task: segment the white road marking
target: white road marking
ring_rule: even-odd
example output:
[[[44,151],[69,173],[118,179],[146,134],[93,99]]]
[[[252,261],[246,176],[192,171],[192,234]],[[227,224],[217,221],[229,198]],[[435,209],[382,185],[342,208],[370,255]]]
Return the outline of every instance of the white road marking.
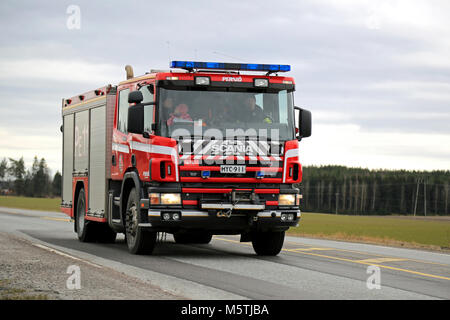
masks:
[[[65,257],[70,258],[74,260],[80,261],[84,263],[88,264],[97,268],[102,269],[102,267],[98,265],[82,259],[75,257],[60,251],[54,249],[40,244],[34,243],[32,245],[48,251]]]

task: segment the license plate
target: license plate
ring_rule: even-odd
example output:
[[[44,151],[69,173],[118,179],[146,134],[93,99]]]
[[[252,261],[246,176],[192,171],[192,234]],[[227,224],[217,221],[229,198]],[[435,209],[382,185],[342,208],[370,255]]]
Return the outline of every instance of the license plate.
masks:
[[[220,173],[226,173],[237,174],[246,173],[246,166],[242,165],[221,165],[220,168]]]

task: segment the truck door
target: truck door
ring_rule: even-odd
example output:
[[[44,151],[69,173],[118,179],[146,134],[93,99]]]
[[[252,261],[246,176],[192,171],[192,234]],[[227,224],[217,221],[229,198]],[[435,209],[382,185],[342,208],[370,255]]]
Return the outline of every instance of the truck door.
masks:
[[[131,159],[130,158],[130,150],[127,141],[127,129],[128,109],[129,105],[128,100],[128,96],[132,88],[132,84],[126,85],[120,87],[117,96],[115,117],[112,144],[112,155],[111,178],[115,180],[122,180],[125,170],[129,167]]]
[[[155,110],[154,105],[145,105],[144,110],[144,131],[150,134],[150,138],[146,138],[141,134],[128,134],[128,140],[130,147],[130,152],[132,159],[132,163],[137,169],[141,180],[149,180],[149,163],[150,145],[154,136],[152,133],[152,124],[154,121]],[[153,82],[146,81],[144,85],[137,85],[138,90],[142,92],[143,98],[142,104],[154,102],[154,86]]]

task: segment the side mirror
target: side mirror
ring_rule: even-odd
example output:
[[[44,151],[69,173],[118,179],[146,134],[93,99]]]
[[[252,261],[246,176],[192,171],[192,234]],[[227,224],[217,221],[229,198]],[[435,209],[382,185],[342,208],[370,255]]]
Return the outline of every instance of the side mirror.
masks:
[[[142,134],[144,131],[144,108],[145,106],[141,104],[137,104],[128,108],[128,115],[127,124],[128,132],[131,133]],[[136,92],[132,92],[131,91],[130,95],[132,94]]]
[[[299,130],[298,134],[297,139],[300,140],[303,138],[310,137],[311,135],[312,119],[311,112],[308,110],[297,107],[294,108],[299,111],[298,114],[298,118]]]
[[[128,99],[128,103],[135,103],[137,104],[142,102],[143,100],[143,96],[142,92],[138,91],[133,91],[129,93]]]

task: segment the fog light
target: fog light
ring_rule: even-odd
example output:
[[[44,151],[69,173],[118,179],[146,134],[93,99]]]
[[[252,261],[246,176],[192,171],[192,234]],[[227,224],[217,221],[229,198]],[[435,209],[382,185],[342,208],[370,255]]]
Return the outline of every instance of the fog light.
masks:
[[[281,214],[281,219],[280,217],[281,221],[285,222],[287,218],[287,215],[285,214]]]
[[[176,221],[180,220],[180,214],[178,213],[173,213],[172,218],[174,218],[172,219]]]
[[[288,214],[287,217],[288,222],[289,221],[293,221],[294,219],[294,214]]]
[[[170,220],[171,217],[169,213],[163,213],[162,216],[163,220],[167,221]]]

